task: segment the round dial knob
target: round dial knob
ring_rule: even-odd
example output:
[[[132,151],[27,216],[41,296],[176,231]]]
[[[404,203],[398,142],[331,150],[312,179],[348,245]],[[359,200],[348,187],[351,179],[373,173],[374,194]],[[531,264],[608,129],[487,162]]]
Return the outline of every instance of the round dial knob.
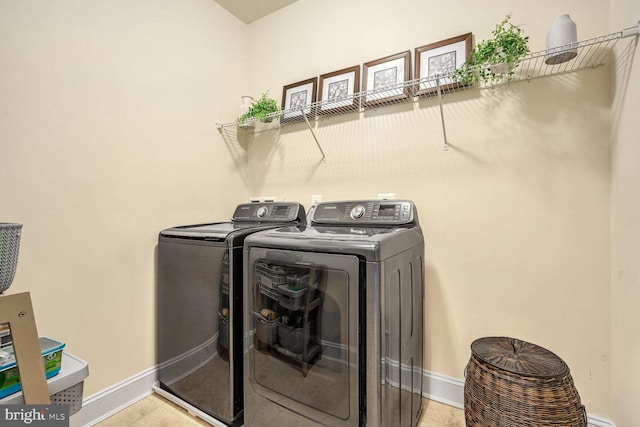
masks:
[[[351,218],[355,220],[361,218],[365,213],[365,209],[363,206],[359,205],[357,205],[351,210],[350,214]]]
[[[267,214],[268,210],[266,207],[263,206],[257,209],[256,215],[260,218],[264,217]]]

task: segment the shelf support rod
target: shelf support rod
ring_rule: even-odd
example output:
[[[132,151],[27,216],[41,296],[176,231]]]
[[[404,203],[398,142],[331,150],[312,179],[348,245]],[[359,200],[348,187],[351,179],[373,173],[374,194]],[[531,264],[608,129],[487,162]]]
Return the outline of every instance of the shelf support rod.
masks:
[[[320,151],[322,155],[322,161],[325,161],[325,154],[316,136],[308,119],[306,113],[305,115],[304,109],[301,109],[300,111],[309,129],[309,130],[313,137],[317,146]]]
[[[438,77],[436,80],[437,91],[440,111],[444,142],[443,150],[446,151],[448,150],[448,144],[444,117],[443,108],[442,96],[441,89],[440,80]]]

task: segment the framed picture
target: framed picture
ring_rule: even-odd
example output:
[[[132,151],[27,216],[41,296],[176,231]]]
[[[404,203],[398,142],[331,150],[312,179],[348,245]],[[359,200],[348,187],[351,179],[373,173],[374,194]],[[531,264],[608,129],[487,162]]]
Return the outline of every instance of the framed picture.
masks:
[[[411,54],[409,50],[400,53],[376,60],[368,62],[363,65],[363,103],[366,105],[375,105],[407,98],[409,97],[409,87],[402,85],[410,79],[411,70],[410,63]]]
[[[358,101],[352,96],[360,91],[360,65],[355,66],[324,74],[319,77],[318,101],[319,101],[317,112],[319,114],[326,114],[352,110],[358,108]]]
[[[416,95],[427,95],[437,92],[437,83],[438,77],[443,77],[440,80],[441,89],[446,90],[451,89],[457,85],[451,78],[456,69],[462,66],[469,57],[471,53],[472,33],[467,33],[462,35],[444,40],[439,42],[426,45],[415,49],[415,78],[419,80],[416,89]]]
[[[312,116],[314,113],[312,104],[316,101],[317,77],[309,79],[288,85],[283,87],[282,104],[283,113],[282,117],[285,121],[302,120],[304,115],[308,117]]]

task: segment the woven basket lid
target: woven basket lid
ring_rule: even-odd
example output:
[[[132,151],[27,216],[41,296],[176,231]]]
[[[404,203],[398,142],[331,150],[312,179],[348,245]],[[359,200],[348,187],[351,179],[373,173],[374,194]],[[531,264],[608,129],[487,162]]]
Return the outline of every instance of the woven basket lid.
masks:
[[[569,369],[566,363],[557,355],[546,349],[531,343],[508,337],[486,337],[475,340],[471,345],[472,355],[478,359],[496,368],[520,375],[541,378],[551,378],[569,375]]]

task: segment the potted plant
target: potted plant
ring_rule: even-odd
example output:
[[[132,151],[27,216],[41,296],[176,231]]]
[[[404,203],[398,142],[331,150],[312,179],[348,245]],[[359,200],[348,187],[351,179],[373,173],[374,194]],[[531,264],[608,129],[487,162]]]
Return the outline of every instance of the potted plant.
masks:
[[[248,109],[248,111],[238,117],[237,122],[239,126],[250,127],[258,120],[265,123],[271,122],[276,114],[280,111],[280,109],[276,101],[272,98],[268,96],[268,92],[264,92],[260,98],[252,103]]]
[[[524,30],[510,22],[511,15],[506,15],[502,22],[498,24],[492,32],[494,38],[483,41],[476,45],[467,61],[455,73],[453,78],[460,83],[465,85],[477,82],[494,82],[500,79],[506,74],[510,80],[513,76],[520,60],[530,52],[528,41],[529,37],[524,35]]]

